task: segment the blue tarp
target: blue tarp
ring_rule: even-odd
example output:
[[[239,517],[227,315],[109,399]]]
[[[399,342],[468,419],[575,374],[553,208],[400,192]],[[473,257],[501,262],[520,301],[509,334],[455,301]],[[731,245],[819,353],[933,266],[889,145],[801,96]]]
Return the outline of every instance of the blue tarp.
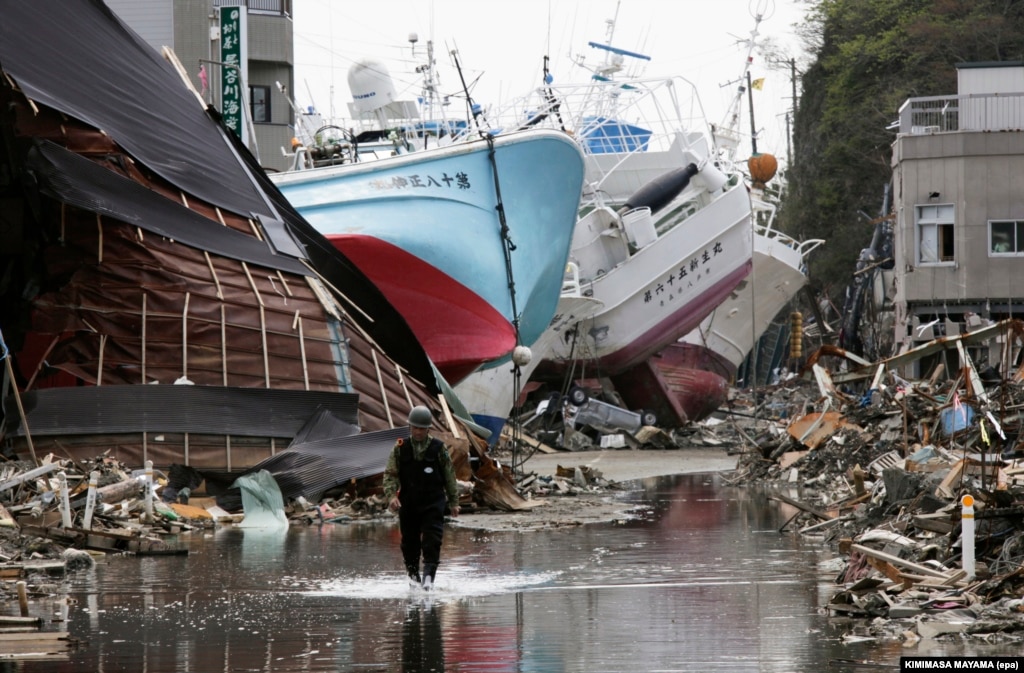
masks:
[[[955,407],[945,409],[940,414],[943,433],[948,436],[952,435],[971,426],[974,418],[974,412],[972,408],[966,405],[960,405]]]
[[[584,139],[586,150],[589,154],[619,153],[639,151],[646,151],[652,132],[644,128],[606,117],[589,117],[584,119],[584,125],[580,132],[580,136]]]

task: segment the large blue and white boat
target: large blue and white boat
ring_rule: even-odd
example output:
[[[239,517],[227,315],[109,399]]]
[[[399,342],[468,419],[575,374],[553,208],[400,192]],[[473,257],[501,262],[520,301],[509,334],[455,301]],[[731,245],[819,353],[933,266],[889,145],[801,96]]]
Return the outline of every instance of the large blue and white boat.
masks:
[[[518,132],[490,135],[373,160],[292,171],[271,176],[276,186],[301,214],[376,285],[407,321],[435,365],[449,383],[457,382],[484,363],[501,360],[518,345],[535,342],[552,321],[558,300],[580,200],[584,171],[582,150],[567,133],[555,130],[531,129]]]

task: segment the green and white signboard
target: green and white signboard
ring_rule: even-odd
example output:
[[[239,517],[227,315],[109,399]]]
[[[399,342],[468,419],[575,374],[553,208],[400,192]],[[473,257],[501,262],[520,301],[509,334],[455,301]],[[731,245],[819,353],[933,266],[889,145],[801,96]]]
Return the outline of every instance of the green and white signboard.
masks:
[[[221,81],[221,112],[226,126],[235,132],[244,144],[248,145],[248,130],[245,121],[244,106],[248,104],[248,93],[245,86],[247,79],[247,52],[246,25],[247,13],[245,7],[241,6],[219,6]]]

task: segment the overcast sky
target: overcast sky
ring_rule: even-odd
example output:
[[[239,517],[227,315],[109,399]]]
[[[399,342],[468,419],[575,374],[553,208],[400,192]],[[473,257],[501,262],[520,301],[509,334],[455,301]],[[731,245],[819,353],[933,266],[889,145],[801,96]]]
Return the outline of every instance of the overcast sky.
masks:
[[[544,54],[551,56],[550,68],[556,81],[578,81],[581,71],[569,68],[570,56],[589,52],[589,60],[595,60],[594,50],[587,47],[587,41],[606,42],[609,21],[618,14],[613,41],[615,46],[651,56],[645,76],[681,75],[695,84],[711,122],[721,122],[735,92],[747,52],[745,43],[754,27],[754,14],[759,8],[765,17],[758,29],[759,42],[771,41],[791,57],[800,58],[800,45],[793,26],[802,21],[807,5],[801,0],[377,0],[363,3],[346,0],[294,0],[296,103],[303,107],[313,104],[327,119],[346,119],[351,98],[345,77],[351,64],[366,57],[382,60],[394,78],[400,99],[414,99],[422,83],[414,68],[425,61],[427,40],[433,41],[442,92],[458,93],[462,88],[448,52],[456,50],[467,82],[476,82],[470,92],[477,103],[501,102],[522,94],[539,85]],[[754,92],[755,115],[759,133],[758,150],[785,155],[785,111],[791,108],[791,87],[788,69],[770,69],[762,56],[756,53],[750,76],[765,79],[763,89]],[[749,131],[748,107],[744,103],[742,131]],[[414,54],[409,35],[418,35]]]

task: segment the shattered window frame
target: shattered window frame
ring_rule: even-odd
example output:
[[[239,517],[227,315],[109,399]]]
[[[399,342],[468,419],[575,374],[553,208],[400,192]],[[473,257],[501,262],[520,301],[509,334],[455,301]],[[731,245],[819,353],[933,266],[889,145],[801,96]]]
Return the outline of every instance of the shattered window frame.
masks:
[[[918,265],[951,265],[955,263],[955,204],[924,204],[915,206],[917,255]]]
[[[1024,220],[1006,219],[1008,220],[990,220],[988,224],[989,256],[996,257],[1014,257],[1024,255]]]

